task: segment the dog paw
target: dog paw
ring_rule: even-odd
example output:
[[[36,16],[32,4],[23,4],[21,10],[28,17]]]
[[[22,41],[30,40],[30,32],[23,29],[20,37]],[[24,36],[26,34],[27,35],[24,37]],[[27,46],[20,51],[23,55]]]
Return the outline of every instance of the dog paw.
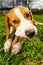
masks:
[[[4,47],[4,52],[9,52],[11,45],[11,39],[9,39],[5,42]]]
[[[22,43],[19,42],[13,45],[11,51],[13,55],[14,53],[14,55],[18,53],[21,49],[22,47]]]

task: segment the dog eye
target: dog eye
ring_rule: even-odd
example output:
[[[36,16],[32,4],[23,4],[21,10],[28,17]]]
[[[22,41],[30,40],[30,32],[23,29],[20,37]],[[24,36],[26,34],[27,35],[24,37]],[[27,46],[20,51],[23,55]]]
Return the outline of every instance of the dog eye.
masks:
[[[27,14],[26,13],[26,17],[29,17],[31,15]]]
[[[13,22],[13,23],[17,24],[18,23],[15,19]]]

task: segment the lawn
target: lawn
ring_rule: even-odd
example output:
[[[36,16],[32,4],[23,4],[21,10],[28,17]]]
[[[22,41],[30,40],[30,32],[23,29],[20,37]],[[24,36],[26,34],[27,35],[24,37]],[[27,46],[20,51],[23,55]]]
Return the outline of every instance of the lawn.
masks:
[[[10,51],[10,53],[4,53],[3,48],[5,41],[6,34],[5,21],[5,16],[0,16],[0,65],[43,65],[43,26],[38,26],[40,25],[37,26],[38,32],[38,34],[31,39],[30,40],[24,39],[23,43],[24,43],[22,48],[20,52],[21,53],[16,54],[18,55],[12,56]],[[43,14],[39,14],[41,15],[34,15],[32,16],[36,19],[35,20],[42,22],[43,22]]]

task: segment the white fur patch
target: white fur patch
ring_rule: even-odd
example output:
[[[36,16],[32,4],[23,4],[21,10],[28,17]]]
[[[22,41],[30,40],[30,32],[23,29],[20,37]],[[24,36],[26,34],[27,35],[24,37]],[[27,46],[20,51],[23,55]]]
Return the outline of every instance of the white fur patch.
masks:
[[[32,30],[36,30],[35,31],[37,34],[37,29],[34,25],[30,23],[30,21],[25,19],[19,9],[17,9],[19,8],[15,9],[14,13],[18,16],[21,22],[19,27],[17,29],[15,33],[16,36],[26,37],[25,32],[25,31],[29,30],[28,31]]]
[[[25,19],[19,9],[20,8],[16,8],[14,11],[14,12],[18,17],[21,21],[25,20]]]
[[[9,52],[11,45],[12,40],[10,39],[9,39],[5,42],[4,46],[4,50],[5,52]]]

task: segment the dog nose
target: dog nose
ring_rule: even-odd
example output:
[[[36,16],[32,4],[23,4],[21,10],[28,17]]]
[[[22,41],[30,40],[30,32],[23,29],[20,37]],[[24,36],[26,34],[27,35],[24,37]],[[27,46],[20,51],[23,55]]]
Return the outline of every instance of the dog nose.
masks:
[[[26,31],[26,36],[28,36],[30,38],[34,36],[35,32],[35,30],[30,30],[32,31]]]

